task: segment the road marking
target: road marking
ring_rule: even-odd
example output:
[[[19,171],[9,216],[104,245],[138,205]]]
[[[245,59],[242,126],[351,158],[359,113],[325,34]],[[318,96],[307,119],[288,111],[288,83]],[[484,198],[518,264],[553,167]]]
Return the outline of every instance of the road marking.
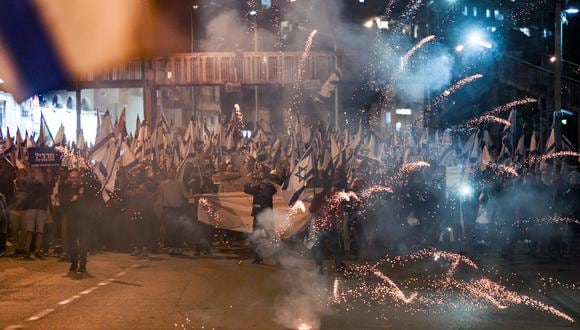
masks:
[[[58,305],[65,305],[81,297],[80,295],[77,295],[73,296],[69,298],[58,303]]]
[[[113,276],[113,278],[110,278],[104,281],[99,282],[97,285],[89,288],[80,292],[80,294],[71,297],[65,300],[58,302],[57,305],[65,305],[70,303],[77,299],[81,298],[81,295],[87,295],[93,292],[99,288],[99,286],[105,286],[109,284],[114,281],[115,281],[114,277],[119,277],[127,274],[127,271],[121,271]],[[36,321],[42,318],[56,310],[54,309],[45,309],[34,315],[25,320],[28,321]],[[21,325],[12,325],[3,329],[6,330],[10,330],[21,329],[25,327]],[[130,267],[137,268],[141,266],[141,264],[135,264]]]
[[[84,295],[89,294],[94,291],[98,289],[98,286],[95,286],[80,292],[80,294]]]
[[[46,309],[34,315],[27,319],[27,321],[35,321],[40,319],[44,317],[54,311],[54,309]]]
[[[128,273],[126,271],[122,271],[114,275],[114,277],[119,277],[124,275]]]

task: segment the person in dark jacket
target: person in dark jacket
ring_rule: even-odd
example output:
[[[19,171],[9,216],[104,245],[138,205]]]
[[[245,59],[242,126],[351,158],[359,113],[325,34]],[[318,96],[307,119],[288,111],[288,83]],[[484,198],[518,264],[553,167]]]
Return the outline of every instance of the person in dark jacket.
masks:
[[[51,188],[44,174],[43,170],[39,168],[35,168],[33,171],[33,179],[26,184],[25,189],[27,193],[27,199],[25,205],[25,217],[27,230],[26,243],[26,251],[27,255],[25,258],[30,259],[31,257],[32,239],[35,234],[36,238],[34,246],[34,256],[41,259],[39,252],[42,245],[42,239],[45,225],[48,220],[48,212],[50,201]]]
[[[271,212],[273,205],[273,197],[277,191],[275,185],[265,177],[265,169],[261,168],[253,179],[253,182],[244,185],[244,191],[245,193],[253,196],[252,208],[253,224],[253,232],[255,233],[259,230],[263,229],[263,225],[259,222],[266,222],[270,219],[265,219],[262,217],[269,216],[267,212]],[[255,256],[253,263],[263,263],[263,256],[257,243],[253,243],[252,246]],[[277,264],[279,263],[276,252],[274,255]]]
[[[67,180],[62,187],[60,194],[60,202],[63,215],[66,219],[67,242],[66,246],[68,250],[67,252],[70,257],[71,263],[69,272],[74,273],[86,273],[88,236],[86,218],[83,214],[85,212],[91,212],[94,210],[83,210],[86,206],[85,199],[86,201],[85,190],[81,183],[81,176],[79,170],[72,170],[69,174]]]
[[[337,224],[339,215],[333,213],[337,211],[331,208],[331,201],[334,194],[332,190],[332,183],[326,180],[323,191],[315,195],[309,208],[309,212],[312,214],[313,220],[311,231],[315,234],[314,249],[314,257],[317,270],[321,275],[323,272],[323,266],[325,247],[327,243],[330,245],[335,261],[335,266],[337,270],[342,271],[344,267],[343,261],[344,251],[341,245],[341,240],[338,231]]]

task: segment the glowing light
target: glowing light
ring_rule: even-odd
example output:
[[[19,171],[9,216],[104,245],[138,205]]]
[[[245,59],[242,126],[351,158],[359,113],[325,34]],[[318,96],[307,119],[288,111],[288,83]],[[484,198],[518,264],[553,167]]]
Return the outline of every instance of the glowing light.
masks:
[[[455,49],[457,52],[461,52],[463,51],[465,47],[463,45],[459,45],[455,47]]]
[[[302,324],[298,325],[298,330],[311,330],[313,327],[311,325],[304,323],[300,323]]]
[[[552,63],[556,62],[556,58],[557,57],[553,56],[550,58],[550,62]]]
[[[461,196],[466,197],[470,196],[473,192],[473,190],[471,186],[467,184],[462,184],[459,188],[459,192]]]
[[[370,29],[374,26],[374,21],[371,19],[370,19],[366,21],[363,25],[365,28]]]
[[[574,7],[570,7],[563,11],[566,13],[569,14],[577,14],[579,11],[579,9]]]

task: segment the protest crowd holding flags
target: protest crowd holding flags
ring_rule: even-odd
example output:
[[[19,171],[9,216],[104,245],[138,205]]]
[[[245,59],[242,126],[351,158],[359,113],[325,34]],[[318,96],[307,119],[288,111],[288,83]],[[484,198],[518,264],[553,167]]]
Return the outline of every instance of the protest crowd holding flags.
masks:
[[[348,205],[360,209],[356,221],[377,216],[377,203],[400,202],[392,216],[398,219],[419,218],[421,222],[402,220],[406,227],[420,226],[436,233],[442,223],[454,225],[444,226],[457,229],[455,236],[464,239],[470,236],[470,227],[464,220],[468,212],[464,207],[459,216],[453,211],[456,201],[469,198],[456,192],[462,191],[461,185],[470,184],[471,200],[478,200],[482,196],[493,196],[497,185],[551,169],[551,174],[574,173],[573,160],[579,156],[564,136],[563,151],[555,151],[554,129],[549,135],[544,146],[540,145],[539,132],[534,132],[529,136],[516,131],[516,111],[512,109],[506,122],[475,118],[476,125],[464,125],[441,131],[434,131],[419,127],[384,131],[365,129],[361,121],[356,130],[336,130],[323,123],[310,125],[297,113],[287,127],[288,134],[278,135],[264,120],[257,123],[250,138],[241,135],[245,125],[240,107],[236,104],[229,119],[221,120],[214,130],[210,130],[202,118],[191,118],[183,129],[174,126],[161,111],[154,126],[137,119],[135,134],[127,134],[125,110],[115,124],[108,112],[99,117],[95,145],[87,145],[80,130],[75,142],[66,139],[62,125],[53,137],[43,117],[37,138],[17,131],[13,137],[8,130],[0,148],[2,158],[15,169],[22,170],[36,166],[31,160],[29,151],[49,147],[60,154],[60,166],[69,170],[80,169],[90,174],[98,186],[95,191],[105,205],[122,204],[127,178],[136,180],[130,173],[146,171],[150,180],[168,178],[168,173],[174,171],[178,180],[186,186],[195,205],[186,215],[218,230],[252,232],[252,218],[246,204],[251,204],[240,187],[260,171],[266,171],[281,193],[275,196],[274,205],[281,219],[275,226],[279,238],[284,239],[314,229],[307,208],[315,194],[331,182],[335,192],[350,192],[327,202]],[[428,237],[436,237],[444,241],[444,235],[429,233]],[[374,219],[363,226],[378,226]],[[353,232],[344,241],[355,240]],[[158,182],[149,188],[153,194]],[[359,235],[358,240],[368,239]],[[478,212],[475,204],[474,217]]]

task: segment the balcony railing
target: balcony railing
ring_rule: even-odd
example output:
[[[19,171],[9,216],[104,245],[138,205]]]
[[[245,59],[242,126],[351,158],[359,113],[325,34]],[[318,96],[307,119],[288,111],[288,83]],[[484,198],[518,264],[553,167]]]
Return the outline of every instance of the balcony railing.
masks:
[[[298,75],[298,69],[302,56],[302,52],[257,52],[235,53],[185,53],[155,58],[151,61],[152,79],[156,85],[207,85],[233,83],[250,84],[293,84]],[[125,65],[117,66],[107,72],[99,74],[88,73],[80,77],[81,82],[107,82],[144,80],[143,61],[136,61]],[[328,52],[312,52],[305,60],[302,80],[326,80],[334,70],[334,53]]]

